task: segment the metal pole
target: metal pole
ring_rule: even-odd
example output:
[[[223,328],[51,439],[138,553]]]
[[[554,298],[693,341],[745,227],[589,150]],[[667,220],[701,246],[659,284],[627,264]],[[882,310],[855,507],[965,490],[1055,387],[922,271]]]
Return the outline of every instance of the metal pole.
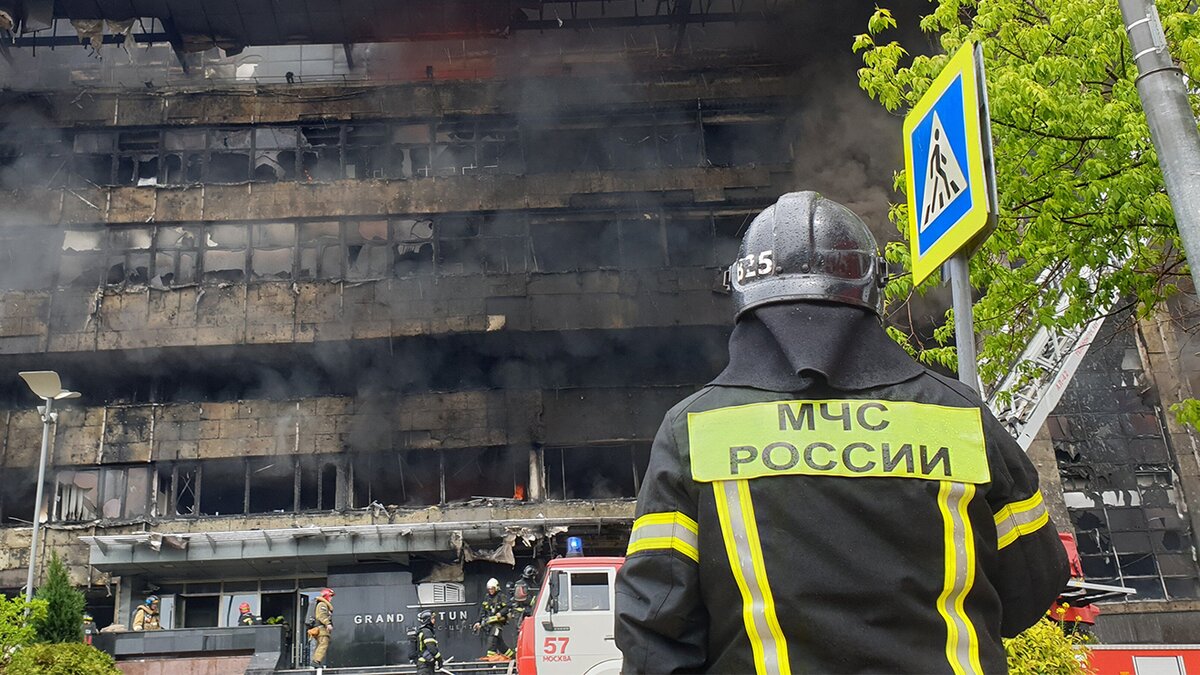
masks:
[[[969,258],[965,250],[959,250],[946,263],[946,270],[949,276],[952,293],[958,366],[958,379],[979,394],[979,381],[977,371],[977,359],[973,321],[973,302],[969,278]]]
[[[1118,0],[1139,75],[1136,83],[1172,207],[1195,287],[1200,289],[1200,135],[1188,101],[1186,88],[1180,69],[1176,67],[1169,54],[1162,26],[1153,0]]]
[[[38,547],[40,526],[40,513],[43,497],[48,450],[52,408],[53,399],[45,398],[45,408],[42,415],[43,431],[36,496],[30,552],[26,591],[26,603],[32,599]]]

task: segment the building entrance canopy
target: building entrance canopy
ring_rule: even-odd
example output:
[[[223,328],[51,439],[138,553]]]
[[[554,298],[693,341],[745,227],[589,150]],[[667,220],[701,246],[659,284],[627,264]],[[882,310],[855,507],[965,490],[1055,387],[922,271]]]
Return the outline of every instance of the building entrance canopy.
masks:
[[[464,560],[488,560],[513,564],[512,547],[517,538],[530,541],[564,532],[571,526],[597,527],[600,523],[594,518],[527,519],[347,526],[315,526],[276,529],[175,533],[144,533],[80,538],[90,546],[89,564],[99,570],[117,575],[142,574],[159,578],[212,578],[233,572],[243,577],[251,573],[267,575],[323,574],[328,566],[380,561],[407,562],[410,553],[460,552]],[[627,524],[627,519],[611,518],[611,524]]]

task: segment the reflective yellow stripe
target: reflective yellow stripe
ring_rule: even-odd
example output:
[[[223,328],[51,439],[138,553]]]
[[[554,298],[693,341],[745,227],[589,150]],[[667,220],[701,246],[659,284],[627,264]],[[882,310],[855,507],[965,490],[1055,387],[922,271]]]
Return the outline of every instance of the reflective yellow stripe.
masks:
[[[938,504],[943,520],[944,546],[944,587],[937,601],[937,609],[947,625],[946,656],[949,664],[956,675],[983,673],[979,658],[978,636],[972,623],[965,611],[965,600],[973,585],[975,570],[974,537],[968,512],[968,506],[975,493],[975,485],[946,481],[939,486]]]
[[[699,527],[695,520],[680,512],[663,512],[646,514],[636,519],[633,526],[634,531],[643,526],[659,524],[680,525],[694,534],[699,534]]]
[[[1020,501],[1009,503],[993,516],[998,527],[1003,520],[1007,519],[1025,512],[1035,509],[1044,504],[1042,495],[1040,492],[1035,492],[1031,497]]]
[[[780,475],[904,478],[982,484],[991,480],[980,410],[898,401],[836,399],[772,401],[715,409],[687,415],[691,475],[696,482],[735,480]]]
[[[1033,533],[1038,530],[1049,522],[1049,515],[1045,507],[1041,493],[1037,492],[1027,499],[1012,503],[1007,505],[994,515],[995,519],[998,542],[998,549],[1002,549],[1013,543],[1021,536]]]
[[[782,675],[790,672],[787,645],[776,615],[774,602],[767,579],[748,482],[744,481],[713,481],[714,495],[724,541],[732,573],[742,596],[744,623],[751,646],[757,675]]]
[[[628,547],[626,555],[628,556],[638,552],[657,550],[674,550],[679,552],[698,563],[699,559],[699,552],[697,548],[673,537],[646,537],[635,541],[631,541]]]
[[[635,552],[661,550],[674,550],[699,563],[699,526],[693,519],[682,513],[676,512],[658,513],[646,514],[636,520],[633,526],[626,555],[631,555]]]
[[[759,587],[762,594],[765,618],[776,644],[779,673],[790,673],[790,667],[787,644],[777,617],[777,613],[766,570],[749,485],[748,481],[736,481],[744,522],[748,537],[748,545]]]

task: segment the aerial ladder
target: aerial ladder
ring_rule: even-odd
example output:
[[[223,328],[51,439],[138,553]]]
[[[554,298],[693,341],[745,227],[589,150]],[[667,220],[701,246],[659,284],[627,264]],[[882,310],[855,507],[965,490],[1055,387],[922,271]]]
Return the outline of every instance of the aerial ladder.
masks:
[[[987,394],[987,406],[1017,441],[1022,449],[1027,451],[1036,435],[1059,402],[1116,302],[1116,298],[1096,296],[1097,305],[1091,319],[1081,325],[1067,328],[1041,326],[999,383]],[[1061,292],[1055,306],[1055,316],[1062,316],[1069,306],[1071,297]],[[1095,283],[1095,275],[1084,269],[1084,276]],[[1047,270],[1038,281],[1044,282],[1050,277]],[[1059,285],[1053,281],[1046,286],[1054,288]]]
[[[1080,325],[1067,328],[1041,326],[1021,354],[987,398],[988,407],[1016,440],[1023,450],[1027,451],[1042,426],[1058,404],[1116,302],[1116,297],[1098,295],[1096,307],[1091,319]],[[1070,580],[1061,598],[1076,605],[1086,605],[1105,600],[1115,600],[1136,592],[1131,588],[1084,581],[1081,575]],[[1060,293],[1055,308],[1055,316],[1062,316],[1071,303],[1068,294]],[[1084,274],[1095,286],[1095,275],[1084,269]],[[1046,271],[1038,281],[1045,282],[1049,277]],[[1056,282],[1046,285],[1057,288]],[[1068,550],[1075,548],[1073,540]]]

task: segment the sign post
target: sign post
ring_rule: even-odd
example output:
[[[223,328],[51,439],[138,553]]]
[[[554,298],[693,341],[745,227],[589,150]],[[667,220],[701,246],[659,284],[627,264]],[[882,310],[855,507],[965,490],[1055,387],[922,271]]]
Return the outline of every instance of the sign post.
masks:
[[[968,42],[954,55],[926,93],[904,119],[904,139],[913,280],[917,285],[944,264],[952,291],[959,380],[979,391],[969,275],[969,257],[995,224],[997,202],[988,110],[981,49]]]

